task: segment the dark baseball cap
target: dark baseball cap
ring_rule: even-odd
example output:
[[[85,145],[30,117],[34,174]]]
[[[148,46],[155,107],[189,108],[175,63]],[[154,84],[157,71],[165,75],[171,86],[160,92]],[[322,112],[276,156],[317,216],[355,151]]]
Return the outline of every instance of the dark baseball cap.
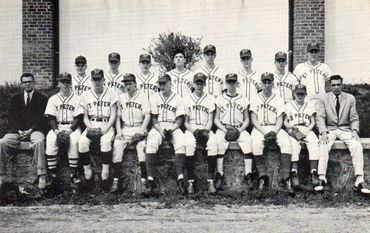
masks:
[[[70,73],[64,72],[65,73],[61,73],[59,76],[59,81],[63,80],[67,80],[71,81],[72,79],[72,77]]]
[[[151,62],[151,56],[148,54],[141,54],[139,57],[139,62],[141,62],[146,61]]]
[[[225,76],[225,80],[226,82],[231,81],[237,81],[238,77],[237,78],[237,74],[233,73],[230,73]]]
[[[136,82],[136,76],[135,78],[134,74],[130,73],[126,73],[123,77],[122,83],[123,82],[132,81]]]
[[[242,49],[240,52],[240,58],[248,57],[252,57],[251,51],[248,49]]]
[[[113,52],[109,54],[108,57],[108,61],[111,63],[118,63],[120,60],[120,54],[116,53],[117,52]]]
[[[274,77],[272,73],[266,72],[262,74],[261,77],[261,81],[268,80],[274,81]]]
[[[287,60],[287,54],[281,51],[280,51],[276,53],[275,56],[275,60],[277,60],[282,59]]]
[[[75,59],[75,63],[76,65],[79,64],[87,64],[87,61],[85,57],[81,55],[79,57],[78,55]]]
[[[205,82],[207,78],[206,75],[202,74],[204,73],[199,72],[195,74],[193,79],[193,83],[194,82],[200,81]]]
[[[297,93],[302,93],[306,94],[307,93],[307,89],[305,85],[301,84],[297,84],[294,89],[294,92]]]
[[[102,69],[95,69],[91,71],[91,79],[97,80],[101,79],[100,80],[104,78],[104,73]]]
[[[318,51],[320,50],[320,46],[319,43],[318,43],[314,41],[310,42],[307,46],[307,51],[309,52],[313,50],[317,50]]]
[[[209,52],[217,53],[216,52],[216,47],[214,45],[210,44],[206,46],[205,46],[203,50],[204,55],[205,54]]]
[[[158,83],[164,83],[170,81],[171,81],[171,79],[170,75],[166,74],[162,74],[164,75],[160,75],[158,79]]]

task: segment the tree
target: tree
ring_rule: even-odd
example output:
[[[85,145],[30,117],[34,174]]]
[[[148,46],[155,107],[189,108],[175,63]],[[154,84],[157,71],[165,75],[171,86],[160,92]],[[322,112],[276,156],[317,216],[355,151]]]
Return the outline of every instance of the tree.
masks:
[[[189,36],[184,35],[178,32],[177,33],[171,32],[169,33],[163,33],[158,36],[159,37],[151,39],[151,43],[146,51],[152,56],[154,62],[158,63],[162,72],[166,72],[169,71],[175,67],[173,61],[174,53],[179,50],[184,51],[186,60],[185,66],[190,69],[200,58],[201,54],[201,50],[200,46],[202,38],[193,38]]]

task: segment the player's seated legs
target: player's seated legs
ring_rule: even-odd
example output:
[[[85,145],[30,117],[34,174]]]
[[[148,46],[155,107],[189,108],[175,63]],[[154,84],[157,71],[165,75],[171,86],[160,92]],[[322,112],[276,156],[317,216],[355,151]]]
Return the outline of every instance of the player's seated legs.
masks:
[[[69,164],[71,175],[71,179],[72,183],[76,184],[80,182],[80,179],[78,173],[78,163],[79,159],[78,154],[78,141],[81,134],[81,132],[80,128],[78,128],[70,134],[70,142],[68,150],[68,154]]]
[[[237,141],[242,150],[244,158],[244,180],[251,189],[253,185],[252,180],[252,161],[253,157],[252,150],[252,142],[251,137],[247,131],[245,130],[243,131],[242,131]]]
[[[215,178],[215,183],[216,189],[221,190],[222,190],[224,185],[225,185],[225,179],[224,175],[223,164],[224,156],[229,145],[229,143],[225,138],[225,134],[222,130],[218,129],[216,132],[215,136],[217,144],[217,170]]]
[[[107,181],[109,177],[109,167],[111,163],[112,159],[112,140],[114,137],[114,132],[113,128],[110,128],[110,130],[100,138],[100,144],[102,160],[102,171],[101,175],[102,181]]]
[[[50,183],[54,183],[53,182],[57,175],[57,154],[59,149],[56,140],[57,142],[57,134],[52,130],[50,130],[46,138],[46,155],[48,170],[50,177],[51,178]]]
[[[194,181],[195,177],[194,173],[195,165],[195,158],[194,156],[196,148],[196,141],[194,135],[190,131],[186,130],[184,136],[184,140],[185,146],[184,144],[186,159],[186,168],[188,176],[188,187],[187,191],[189,195],[190,194],[194,193]]]
[[[253,129],[251,133],[251,137],[253,141],[252,145],[252,149],[256,164],[257,172],[258,170],[260,180],[259,181],[259,190],[263,190],[267,187],[269,186],[269,181],[267,173],[266,160],[266,155],[263,154],[264,144],[264,136],[261,132],[256,129]]]
[[[148,181],[148,185],[149,185],[152,192],[155,187],[156,187],[154,180],[155,173],[156,159],[156,154],[158,150],[159,146],[162,142],[162,138],[158,131],[156,129],[152,128],[149,132],[147,141],[147,145],[145,157],[146,163],[146,168]]]
[[[207,151],[208,157],[207,161],[208,165],[208,192],[211,193],[215,193],[214,181],[214,177],[216,169],[217,163],[217,157],[218,149],[217,151],[218,146],[217,144],[216,135],[211,131],[209,134],[209,139],[207,143]]]
[[[39,177],[39,189],[44,189],[46,186],[46,176],[47,170],[45,154],[45,138],[44,134],[38,131],[36,131],[30,134],[30,140],[33,145],[33,150],[34,158],[36,159],[37,163],[37,174]]]
[[[291,168],[292,148],[292,146],[289,139],[289,135],[285,131],[281,129],[277,134],[277,144],[279,145],[281,153],[280,160],[280,164],[282,172],[282,181],[283,183],[290,192],[292,191],[291,186],[290,174]]]
[[[19,135],[14,133],[8,133],[1,139],[0,140],[0,189],[1,187],[5,181],[5,175],[7,162],[9,154],[11,149],[16,149],[19,145],[21,141],[19,139]]]
[[[186,160],[184,142],[183,143],[184,136],[183,132],[179,129],[176,129],[173,133],[172,142],[174,147],[175,153],[175,160],[177,179],[179,191],[180,193],[184,193],[185,191],[184,173],[186,165]]]
[[[92,176],[92,172],[91,168],[90,159],[89,149],[91,141],[88,137],[86,137],[87,130],[85,130],[81,135],[79,138],[78,143],[79,156],[81,163],[83,166],[85,178],[86,180],[90,180]]]
[[[313,131],[311,131],[307,134],[306,139],[306,145],[308,150],[310,163],[311,180],[314,185],[317,185],[319,181],[318,178],[318,162],[319,156],[318,139],[316,135]]]

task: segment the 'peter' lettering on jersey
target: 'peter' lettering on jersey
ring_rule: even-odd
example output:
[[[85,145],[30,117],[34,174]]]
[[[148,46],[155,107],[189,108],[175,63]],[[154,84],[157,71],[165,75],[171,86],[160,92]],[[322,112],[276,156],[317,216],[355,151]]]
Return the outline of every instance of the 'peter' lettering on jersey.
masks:
[[[128,93],[124,93],[119,96],[118,109],[118,115],[120,115],[122,120],[124,123],[124,125],[131,126],[137,126],[142,125],[142,123],[146,114],[150,113],[149,103],[147,98],[145,94],[138,90],[137,90],[131,98]]]
[[[57,122],[70,123],[75,119],[73,118],[79,115],[84,113],[80,105],[80,97],[73,93],[66,97],[64,97],[59,93],[58,93],[54,95],[48,100],[48,102],[47,106],[45,110],[45,115],[49,115],[57,117],[56,118]]]
[[[123,79],[123,73],[113,74],[109,71],[105,73],[106,82],[105,82],[107,87],[115,91],[117,94],[118,95],[122,93],[124,89],[124,85],[122,81]]]
[[[157,115],[158,115],[158,121],[161,122],[175,122],[177,116],[178,117],[184,114],[184,108],[182,99],[177,94],[173,93],[168,97],[167,98],[163,96],[162,92],[158,92],[150,99],[151,101],[151,110],[152,114]]]
[[[190,124],[201,125],[207,125],[209,120],[213,120],[214,119],[209,119],[209,113],[213,112],[215,109],[215,100],[213,96],[209,94],[205,93],[202,94],[202,96],[198,97],[193,93],[192,94],[186,97],[185,96],[184,103],[185,113],[189,118],[189,122]]]
[[[275,125],[278,117],[285,112],[284,102],[282,98],[275,94],[272,95],[268,98],[266,98],[260,93],[253,97],[253,101],[251,103],[250,107],[250,111],[255,113],[257,115],[258,121],[261,125]]]
[[[88,115],[90,116],[101,117],[110,117],[111,113],[111,109],[112,107],[118,100],[116,93],[112,90],[108,88],[104,88],[104,89],[101,95],[99,96],[92,90],[88,91],[83,94],[81,102],[81,106],[88,111]]]
[[[202,73],[207,76],[206,85],[204,90],[209,94],[215,97],[215,98],[223,93],[221,91],[225,89],[225,81],[224,83],[225,72],[218,66],[216,66],[210,69],[204,65],[198,69],[195,73]]]
[[[237,95],[232,97],[227,95],[226,93],[225,93],[218,97],[217,96],[216,103],[217,106],[220,110],[220,119],[221,123],[228,125],[233,125],[231,126],[239,127],[243,124],[244,120],[244,111],[248,109],[249,103],[242,95],[238,94]]]
[[[291,127],[301,125],[305,126],[309,126],[314,119],[313,117],[316,112],[314,105],[310,101],[304,102],[304,104],[300,106],[295,102],[297,101],[291,101],[286,104],[285,109],[286,107],[286,120]]]
[[[149,99],[154,93],[159,92],[159,88],[157,84],[157,81],[155,73],[151,72],[150,72],[146,75],[142,74],[144,73],[138,72],[136,78],[137,76],[136,82],[137,80],[138,89],[142,91],[147,97]]]
[[[79,96],[83,94],[82,93],[91,89],[92,87],[91,78],[90,80],[90,75],[85,74],[82,76],[81,76],[77,74],[75,75],[73,75],[72,82],[72,84],[73,92]]]
[[[238,93],[239,93],[245,96],[249,102],[251,101],[251,97],[257,94],[258,92],[259,87],[260,83],[260,78],[256,71],[251,72],[253,73],[248,74],[244,71],[246,70],[239,70],[238,73],[239,79],[238,90],[239,88]]]

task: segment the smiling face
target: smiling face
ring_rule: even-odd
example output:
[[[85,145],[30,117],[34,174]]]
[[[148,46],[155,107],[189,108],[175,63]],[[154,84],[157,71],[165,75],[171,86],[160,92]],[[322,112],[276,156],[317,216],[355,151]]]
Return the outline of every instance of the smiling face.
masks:
[[[66,92],[70,91],[71,89],[72,83],[71,85],[71,80],[70,80],[63,79],[59,81],[59,86],[61,90],[61,91]]]
[[[21,82],[21,86],[24,91],[28,92],[32,92],[34,88],[35,83],[33,77],[31,76],[24,76],[23,78],[22,76]]]

